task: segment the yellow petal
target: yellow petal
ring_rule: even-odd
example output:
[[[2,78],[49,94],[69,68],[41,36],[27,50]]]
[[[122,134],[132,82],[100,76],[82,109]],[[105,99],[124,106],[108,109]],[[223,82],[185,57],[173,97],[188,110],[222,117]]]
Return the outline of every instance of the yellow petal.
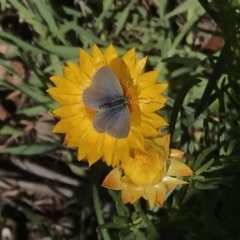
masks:
[[[159,110],[165,106],[164,104],[156,101],[156,102],[154,101],[149,102],[151,103],[144,104],[140,103],[140,105],[142,112],[148,113],[150,112],[154,112]]]
[[[144,195],[146,200],[148,200],[150,207],[151,209],[154,205],[156,200],[157,192],[156,188],[154,187],[148,187],[150,188],[145,188],[145,195]]]
[[[160,146],[162,146],[166,149],[169,149],[170,139],[170,134],[166,134],[168,135],[164,135],[163,137],[157,138],[154,139],[154,142]],[[169,150],[168,151],[169,153]]]
[[[141,188],[134,188],[128,187],[122,190],[122,199],[123,203],[132,203],[139,199],[143,194],[143,189]]]
[[[69,148],[75,148],[79,146],[79,137],[73,137],[67,133],[64,140],[65,145]]]
[[[66,65],[63,69],[63,74],[65,78],[74,83],[77,85],[80,85],[81,83],[81,81],[79,81],[80,70],[79,66],[72,62],[68,62],[67,67]]]
[[[130,49],[126,54],[125,52],[125,54],[122,58],[128,67],[130,71],[133,71],[135,66],[135,60],[136,62],[135,55],[135,48]],[[133,74],[133,72],[130,73]]]
[[[115,74],[121,83],[126,86],[132,84],[133,84],[129,71],[127,66],[123,60],[119,58],[115,58],[110,62],[109,66],[111,69]]]
[[[68,118],[62,119],[55,125],[55,126],[52,131],[54,133],[63,133],[68,132],[71,128],[73,129],[80,123],[82,119],[80,118],[78,118],[80,117],[76,115]]]
[[[137,59],[135,62],[135,65],[133,69],[133,73],[132,77],[136,80],[138,79],[141,74],[144,67],[146,63],[147,59],[147,57],[141,59]]]
[[[143,149],[144,147],[144,139],[142,135],[142,134],[139,133],[138,129],[134,130],[135,129],[131,129],[131,130],[128,137],[129,141],[129,144],[130,148],[137,149]]]
[[[82,109],[78,104],[72,104],[64,106],[63,106],[57,109],[52,111],[52,113],[56,116],[63,118],[72,117],[72,116],[80,114]]]
[[[164,183],[167,189],[171,190],[178,185],[181,185],[188,184],[188,182],[182,180],[177,178],[173,178],[168,176],[165,176],[163,180]]]
[[[109,188],[115,190],[121,190],[127,187],[126,186],[123,182],[121,182],[120,178],[121,180],[121,173],[118,168],[115,168],[107,175],[102,184],[103,187]]]
[[[114,152],[116,148],[116,146],[117,140],[108,135],[105,135],[104,137],[104,141],[103,145],[104,151],[103,159],[109,167],[110,165],[115,166],[118,160],[115,155]]]
[[[138,84],[140,89],[143,89],[147,87],[155,84],[158,76],[159,74],[159,72],[157,71],[152,71],[145,73],[140,76],[139,76],[137,84]]]
[[[110,63],[113,59],[118,57],[117,51],[116,50],[113,46],[112,44],[110,45],[109,46],[106,50],[105,49],[104,56],[109,66]]]
[[[163,185],[162,183],[158,185],[157,187],[157,191],[156,202],[154,202],[160,206],[162,206],[164,202],[166,193],[166,189],[164,185],[164,183]]]
[[[154,127],[153,125],[148,122],[146,122],[142,121],[141,126],[140,128],[139,126],[139,131],[141,131],[141,133],[147,137],[152,136],[158,136],[159,134],[159,130]]]
[[[79,154],[78,156],[80,160],[86,158],[86,157],[91,151],[95,145],[97,141],[97,135],[98,135],[94,129],[90,129],[92,130],[89,130],[85,137],[81,139],[81,141],[79,147]],[[92,162],[96,161],[99,159],[92,159]],[[91,164],[90,162],[89,164]]]
[[[92,78],[93,74],[95,73],[95,69],[93,64],[93,60],[92,58],[86,51],[80,50],[80,57],[79,61],[80,63],[80,67],[81,71],[82,71],[90,78]]]
[[[193,171],[185,164],[179,161],[175,160],[171,160],[171,163],[167,172],[167,175],[170,176],[189,176],[193,174]]]
[[[167,84],[154,84],[156,85],[152,85],[147,87],[142,90],[141,95],[142,96],[146,98],[150,97],[151,98],[153,99],[154,98],[161,94],[166,88]]]
[[[92,48],[93,62],[96,69],[101,68],[99,67],[106,66],[107,64],[107,63],[104,56],[101,51],[97,46],[97,45],[94,44]]]
[[[62,91],[57,88],[51,88],[47,90],[47,92],[54,100],[58,102],[62,105],[66,105],[75,103],[79,103],[80,98],[79,94],[66,94],[62,93]]]
[[[170,156],[170,158],[168,159],[175,160],[180,160],[183,156],[183,155],[186,153],[180,150],[175,149],[171,149]]]
[[[167,126],[168,124],[161,116],[155,113],[146,113],[142,115],[142,117],[143,121],[147,121],[152,125],[154,126],[152,127],[158,128],[163,126]]]
[[[124,139],[119,139],[117,142],[115,151],[117,156],[118,156],[119,159],[117,160],[126,161],[127,157],[128,159],[129,151],[129,146],[126,140]]]
[[[98,133],[97,138],[95,142],[95,145],[93,146],[91,146],[91,151],[89,151],[89,152],[86,156],[87,160],[88,158],[89,166],[91,166],[93,164],[102,157],[103,153],[103,146],[102,148],[103,142],[103,135],[99,135]]]
[[[51,78],[50,76],[50,80],[57,86],[59,92],[69,94],[80,94],[81,92],[78,85],[70,81],[69,81],[65,78],[57,76],[52,76]]]

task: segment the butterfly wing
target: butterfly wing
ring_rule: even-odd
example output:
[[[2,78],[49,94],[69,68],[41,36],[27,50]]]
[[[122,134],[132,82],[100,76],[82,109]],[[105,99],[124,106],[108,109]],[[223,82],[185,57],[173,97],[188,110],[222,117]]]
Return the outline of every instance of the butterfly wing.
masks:
[[[100,133],[108,132],[111,136],[118,138],[124,138],[128,136],[130,129],[130,112],[128,107],[126,106],[120,106],[118,107],[109,109],[105,111],[100,112],[96,114],[93,120],[93,125],[96,131]]]
[[[101,110],[100,106],[113,101],[123,95],[123,91],[118,79],[117,78],[110,68],[104,66],[97,71],[93,78],[91,86],[84,90],[82,97],[84,103],[88,108],[96,110]]]
[[[104,66],[97,71],[93,77],[92,82],[92,86],[106,94],[107,96],[114,97],[118,97],[123,95],[123,92],[122,87],[118,79],[111,69],[109,67],[105,66]]]
[[[100,107],[108,102],[112,102],[117,97],[112,97],[94,87],[90,86],[83,92],[82,98],[85,105],[89,108],[95,110],[101,110]]]

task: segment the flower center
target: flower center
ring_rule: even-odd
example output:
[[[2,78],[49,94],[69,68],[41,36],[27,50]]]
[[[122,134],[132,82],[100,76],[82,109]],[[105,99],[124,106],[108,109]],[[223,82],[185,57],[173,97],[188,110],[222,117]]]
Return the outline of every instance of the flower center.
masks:
[[[134,90],[134,87],[125,86],[121,84],[122,85],[123,93],[124,91],[124,96],[128,99],[128,103],[127,104],[129,108],[131,114],[133,112],[137,103],[137,92],[135,88]]]
[[[90,109],[85,106],[85,113],[88,119],[92,121],[94,117],[98,111],[91,109]]]

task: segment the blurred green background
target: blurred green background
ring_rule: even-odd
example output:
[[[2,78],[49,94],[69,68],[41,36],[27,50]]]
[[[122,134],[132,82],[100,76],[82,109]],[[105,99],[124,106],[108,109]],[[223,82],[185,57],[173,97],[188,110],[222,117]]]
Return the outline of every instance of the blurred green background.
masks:
[[[240,135],[239,121],[240,113],[240,0],[140,0],[123,1],[117,0],[62,0],[1,0],[0,31],[0,219],[3,239],[33,240],[38,239],[156,239],[170,240],[215,239],[240,239],[240,183],[239,145]],[[59,106],[46,93],[46,89],[52,86],[49,77],[62,74],[62,66],[68,61],[78,62],[79,47],[89,51],[95,42],[102,50],[112,42],[121,55],[134,46],[137,52],[137,57],[148,56],[146,71],[154,69],[160,70],[159,82],[167,82],[169,87],[165,94],[168,99],[166,106],[160,113],[170,124],[162,133],[172,133],[171,147],[182,149],[186,152],[184,160],[195,172],[188,186],[181,187],[169,192],[163,208],[155,208],[150,211],[144,200],[140,202],[141,212],[134,206],[121,204],[118,193],[108,191],[99,187],[104,174],[97,174],[103,163],[96,163],[90,171],[85,162],[77,162],[75,150],[66,149],[63,145],[63,136],[50,133],[57,120],[47,112]]]

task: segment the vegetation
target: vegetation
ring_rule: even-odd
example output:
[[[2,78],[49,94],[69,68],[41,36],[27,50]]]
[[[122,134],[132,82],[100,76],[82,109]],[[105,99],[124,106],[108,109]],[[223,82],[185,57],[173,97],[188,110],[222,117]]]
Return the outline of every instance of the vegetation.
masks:
[[[138,0],[126,1],[111,0],[97,1],[61,1],[1,0],[0,65],[0,204],[2,229],[9,228],[16,239],[42,239],[48,235],[51,239],[161,239],[165,240],[184,239],[238,239],[240,235],[239,223],[240,217],[240,161],[239,157],[240,125],[240,0],[177,0],[173,1],[163,0],[142,1]],[[159,82],[165,82],[169,84],[166,96],[168,101],[160,113],[170,124],[162,132],[171,134],[171,147],[183,150],[185,154],[184,161],[194,172],[187,185],[169,191],[162,208],[156,207],[150,210],[144,199],[133,205],[122,203],[117,192],[104,189],[99,186],[106,174],[98,171],[100,167],[107,171],[98,161],[89,172],[86,161],[76,161],[76,151],[63,147],[63,136],[50,133],[57,120],[47,112],[59,106],[46,94],[46,89],[52,86],[49,77],[53,75],[62,75],[62,66],[68,61],[78,62],[79,47],[89,51],[93,43],[104,49],[108,45],[112,42],[121,55],[135,46],[138,57],[148,56],[146,70],[160,69]]]

